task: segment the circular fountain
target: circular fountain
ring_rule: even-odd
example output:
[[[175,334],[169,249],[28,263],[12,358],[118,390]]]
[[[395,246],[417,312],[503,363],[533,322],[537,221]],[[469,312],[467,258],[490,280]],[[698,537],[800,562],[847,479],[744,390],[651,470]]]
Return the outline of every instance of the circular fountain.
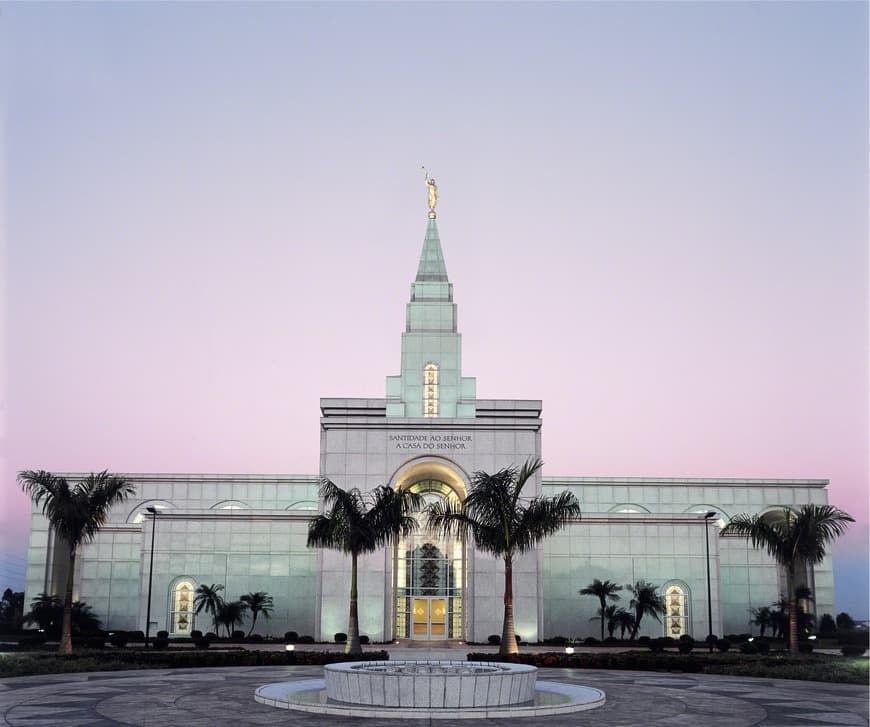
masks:
[[[256,689],[255,701],[274,707],[336,715],[387,718],[420,718],[439,719],[540,716],[591,709],[605,704],[605,694],[597,689],[549,681],[537,682],[537,668],[529,665],[490,662],[431,661],[376,661],[328,664],[324,668],[324,679],[268,684]]]

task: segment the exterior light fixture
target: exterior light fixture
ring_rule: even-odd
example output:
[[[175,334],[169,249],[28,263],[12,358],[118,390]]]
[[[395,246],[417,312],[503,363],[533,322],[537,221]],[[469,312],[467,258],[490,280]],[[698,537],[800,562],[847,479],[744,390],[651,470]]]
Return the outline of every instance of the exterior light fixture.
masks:
[[[749,642],[753,642],[754,641],[754,637],[750,636],[747,641]]]
[[[707,638],[709,653],[713,653],[712,626],[712,609],[711,586],[709,543],[709,523],[711,519],[716,517],[717,513],[711,510],[705,513],[703,516],[705,523],[706,570],[707,582],[708,627],[708,634]]]
[[[152,593],[153,571],[154,546],[157,518],[157,509],[154,507],[147,507],[146,511],[150,513],[153,517],[152,526],[152,532],[150,552],[149,578],[148,585],[148,594],[146,614],[145,647],[147,650],[149,643]]]
[[[285,645],[285,651],[290,652],[294,651],[295,649],[295,645],[293,644],[289,644]]]
[[[817,636],[815,635],[811,635],[807,637],[809,638],[807,639],[812,640],[816,640]]]
[[[574,647],[570,646],[569,646],[565,648],[565,653],[568,654],[573,654],[574,652]]]

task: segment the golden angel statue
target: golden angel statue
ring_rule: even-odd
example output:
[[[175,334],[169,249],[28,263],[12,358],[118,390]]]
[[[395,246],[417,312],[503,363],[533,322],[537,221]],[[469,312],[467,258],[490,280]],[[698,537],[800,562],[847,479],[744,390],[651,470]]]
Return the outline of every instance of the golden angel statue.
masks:
[[[438,191],[435,179],[429,176],[428,171],[425,170],[425,167],[420,167],[424,169],[426,175],[425,180],[428,190],[429,219],[436,219],[435,207],[438,199]]]

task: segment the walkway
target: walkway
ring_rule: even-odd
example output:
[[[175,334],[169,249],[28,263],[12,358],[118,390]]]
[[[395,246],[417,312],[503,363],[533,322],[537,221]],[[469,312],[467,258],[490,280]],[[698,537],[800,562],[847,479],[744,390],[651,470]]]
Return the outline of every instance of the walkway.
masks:
[[[37,676],[0,680],[0,725],[54,727],[128,725],[195,727],[289,724],[305,727],[397,727],[410,721],[345,719],[276,710],[253,702],[254,688],[268,682],[321,677],[322,667],[246,667],[242,668],[157,670]],[[868,688],[863,686],[705,675],[565,669],[542,669],[538,678],[588,685],[606,691],[608,704],[595,710],[557,717],[538,718],[537,723],[553,727],[591,725],[685,727],[720,725],[730,727],[793,727],[797,725],[868,726]],[[423,650],[396,649],[393,658],[421,658]],[[457,651],[425,650],[426,658],[458,657]],[[484,724],[518,727],[516,720],[486,720]],[[412,720],[412,726],[429,724],[428,720]],[[432,721],[436,727],[444,727],[445,722]]]

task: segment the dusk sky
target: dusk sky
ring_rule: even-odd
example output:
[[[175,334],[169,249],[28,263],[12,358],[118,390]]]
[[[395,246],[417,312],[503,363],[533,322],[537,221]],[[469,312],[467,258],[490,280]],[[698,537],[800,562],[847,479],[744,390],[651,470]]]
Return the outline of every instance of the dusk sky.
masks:
[[[199,3],[3,3],[0,13],[5,389],[0,519],[0,587],[22,587],[30,505],[14,481],[18,470],[316,474],[319,464],[319,396],[384,396],[385,376],[398,373],[404,314],[426,227],[425,163],[439,185],[438,223],[464,341],[463,375],[477,377],[479,397],[543,399],[545,475],[692,477],[829,478],[829,500],[858,520],[834,549],[837,610],[868,619],[868,3],[563,3],[213,4]]]

